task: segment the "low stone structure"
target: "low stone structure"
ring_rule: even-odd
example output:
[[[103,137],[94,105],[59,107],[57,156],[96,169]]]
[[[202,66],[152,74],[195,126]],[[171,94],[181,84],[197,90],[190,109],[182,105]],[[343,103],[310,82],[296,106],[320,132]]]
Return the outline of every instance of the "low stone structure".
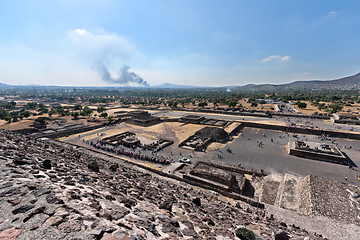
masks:
[[[217,142],[224,143],[231,139],[229,135],[224,129],[215,127],[204,127],[196,132],[196,133],[192,135],[184,141],[179,144],[179,147],[183,147],[193,149],[199,151],[205,150],[209,144],[210,145],[213,142]]]
[[[152,150],[160,149],[164,149],[165,147],[169,146],[175,142],[171,140],[160,139],[149,144],[144,144],[146,143],[142,142],[137,138],[135,133],[129,132],[123,132],[123,133],[104,138],[101,140],[103,141],[107,144],[114,146],[122,145],[125,146],[134,146],[138,147],[138,146],[142,145],[143,149]]]
[[[210,180],[225,185],[228,189],[229,191],[233,191],[242,194],[244,194],[246,185],[247,182],[249,184],[243,173],[233,172],[218,168],[215,167],[202,162],[198,162],[190,172],[190,174],[196,176]]]
[[[344,155],[337,147],[323,143],[309,142],[305,142],[298,140],[290,140],[288,144],[288,154],[291,155],[307,158],[322,161],[324,161],[336,163],[340,163],[344,164],[347,163],[346,157]]]
[[[126,132],[109,137],[108,137],[101,139],[107,144],[114,146],[120,145],[129,146],[138,146],[142,143],[136,138],[136,134],[131,132]]]
[[[229,122],[225,120],[211,119],[205,119],[202,123],[202,124],[209,125],[217,126],[221,127],[225,127],[228,123]]]
[[[65,122],[59,122],[55,121],[51,124],[44,125],[47,126],[41,129],[37,129],[40,131],[31,134],[32,137],[39,138],[47,137],[50,138],[58,138],[67,136],[84,132],[92,130],[99,128],[103,126],[103,124],[99,124],[88,126],[81,124],[82,123],[76,124],[69,124]]]
[[[160,118],[152,116],[151,114],[146,111],[130,111],[132,112],[128,112],[127,116],[130,117],[125,121],[128,123],[129,123],[142,126],[145,127],[151,126],[159,123],[163,121]]]
[[[166,148],[166,147],[171,145],[175,142],[171,140],[159,139],[159,140],[150,144],[144,144],[143,149],[151,150],[162,149]]]
[[[200,123],[205,120],[205,117],[198,115],[186,115],[182,117],[178,120],[181,122],[190,123]]]
[[[351,114],[333,114],[332,118],[331,116],[331,120],[334,124],[335,123],[347,124],[360,125],[360,120],[359,116],[355,116]]]

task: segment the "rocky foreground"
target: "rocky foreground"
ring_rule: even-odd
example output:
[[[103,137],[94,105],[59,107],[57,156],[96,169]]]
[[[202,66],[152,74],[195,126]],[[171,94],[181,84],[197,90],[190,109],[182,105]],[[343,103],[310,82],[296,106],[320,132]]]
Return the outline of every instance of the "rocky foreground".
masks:
[[[309,233],[297,226],[278,221],[270,214],[266,214],[265,210],[252,207],[242,202],[232,202],[216,193],[164,178],[133,166],[118,159],[96,153],[52,140],[38,140],[4,131],[0,131],[0,239],[99,239],[108,240],[123,239],[289,239],[324,239],[319,235]]]

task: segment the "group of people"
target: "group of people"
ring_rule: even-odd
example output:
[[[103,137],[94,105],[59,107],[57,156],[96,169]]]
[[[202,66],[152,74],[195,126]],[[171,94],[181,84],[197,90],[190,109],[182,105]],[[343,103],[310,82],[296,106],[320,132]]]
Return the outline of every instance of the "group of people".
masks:
[[[170,164],[170,160],[163,157],[159,157],[153,154],[151,155],[154,155],[150,157],[146,155],[141,154],[141,151],[135,152],[135,148],[133,147],[130,148],[130,151],[126,151],[124,147],[120,147],[120,149],[115,149],[111,147],[106,146],[105,142],[100,140],[95,141],[97,142],[89,141],[84,141],[84,143],[88,144],[93,147],[105,151],[117,154],[118,155],[124,155],[131,158],[135,158],[135,159],[148,161],[163,164]]]

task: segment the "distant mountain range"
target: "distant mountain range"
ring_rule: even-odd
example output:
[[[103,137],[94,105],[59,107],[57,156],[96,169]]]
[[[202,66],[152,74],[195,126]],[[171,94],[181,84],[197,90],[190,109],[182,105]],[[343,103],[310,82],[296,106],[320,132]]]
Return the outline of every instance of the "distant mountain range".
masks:
[[[154,88],[171,89],[181,89],[198,88],[203,88],[205,87],[196,86],[184,85],[180,85],[168,83],[164,83],[164,84],[152,86],[150,86],[150,88]]]
[[[360,89],[360,72],[358,74],[351,76],[333,80],[317,80],[297,81],[289,83],[275,85],[277,84],[250,84],[242,86],[230,86],[230,90],[250,90],[248,91],[254,90],[261,91],[284,90],[308,90],[315,89],[313,90],[330,89],[348,89],[346,90],[355,89]],[[206,88],[205,87],[184,85],[178,85],[167,83],[161,85],[151,86],[151,88],[176,89]],[[227,88],[229,86],[223,86]]]
[[[349,90],[354,89],[360,89],[360,72],[358,74],[351,76],[333,80],[317,80],[297,81],[289,83],[283,84],[249,84],[242,86],[225,86],[222,88],[226,88],[230,87],[231,90],[238,90],[261,91],[289,90],[306,90],[337,89]],[[209,87],[196,86],[184,85],[180,85],[168,83],[164,83],[164,84],[146,87],[138,86],[142,88],[163,89],[184,89],[207,88],[211,88]],[[0,83],[0,89],[8,88],[25,87],[48,87],[50,86],[30,85],[25,86],[9,85]],[[137,88],[139,87],[124,86],[120,88]],[[98,87],[92,87],[95,88],[100,88]],[[116,87],[110,87],[113,88],[118,88]],[[55,85],[51,87],[56,87]],[[103,88],[108,88],[107,86]]]
[[[348,89],[346,90],[355,89],[360,89],[360,73],[351,76],[333,80],[319,80],[297,81],[289,83],[276,85],[274,84],[259,84],[257,85],[253,84],[249,84],[244,86],[234,87],[234,89],[249,90],[308,90],[313,89],[317,90],[326,89]]]

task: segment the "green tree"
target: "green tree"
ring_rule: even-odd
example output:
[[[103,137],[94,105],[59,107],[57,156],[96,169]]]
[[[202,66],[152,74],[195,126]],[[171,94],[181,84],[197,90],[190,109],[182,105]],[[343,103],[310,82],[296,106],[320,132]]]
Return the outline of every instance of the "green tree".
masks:
[[[109,113],[103,112],[98,116],[105,118],[109,115],[107,114]]]
[[[252,102],[251,104],[251,108],[252,107],[256,108],[258,105],[256,102]]]
[[[91,109],[87,106],[85,106],[82,111],[82,113],[83,111],[85,115],[89,115],[94,111]]]
[[[275,92],[272,92],[270,96],[269,95],[270,99],[275,100],[277,99],[277,96]]]
[[[320,111],[325,107],[325,103],[319,103],[317,107]]]
[[[82,105],[81,104],[77,104],[74,106],[74,110],[81,110],[82,109]]]
[[[106,112],[106,108],[103,106],[98,106],[97,111],[99,113],[101,113]]]
[[[34,102],[31,102],[27,103],[27,104],[30,110],[31,109],[36,109],[36,108],[38,104],[39,103]]]
[[[308,105],[304,102],[298,102],[297,105],[300,109],[305,109],[307,106]]]
[[[228,101],[227,105],[230,107],[234,108],[237,104],[237,101],[235,100],[232,100]]]
[[[198,103],[198,107],[205,108],[203,107],[207,106],[207,102],[205,101],[200,102]]]
[[[6,121],[9,123],[11,123],[12,118],[10,116],[7,116],[4,118],[5,120]]]
[[[43,108],[40,108],[40,111],[43,113],[48,113],[49,111],[49,109],[45,107],[41,107]]]
[[[78,119],[78,116],[81,114],[79,112],[75,112],[75,111],[70,114],[76,119]]]
[[[41,124],[45,124],[46,122],[46,120],[51,120],[47,117],[39,117],[33,121],[37,122]]]
[[[109,116],[107,117],[109,121],[109,123],[112,123],[114,119],[113,120],[114,116]]]
[[[31,115],[30,111],[25,111],[20,114],[25,117],[26,118],[27,118]]]
[[[343,109],[343,106],[342,106],[337,103],[334,104],[329,105],[329,106],[332,110],[331,109],[331,113],[335,113]]]
[[[266,104],[266,101],[265,100],[261,100],[260,99],[259,104]]]
[[[8,112],[4,109],[0,109],[0,119],[4,119],[8,114]]]

